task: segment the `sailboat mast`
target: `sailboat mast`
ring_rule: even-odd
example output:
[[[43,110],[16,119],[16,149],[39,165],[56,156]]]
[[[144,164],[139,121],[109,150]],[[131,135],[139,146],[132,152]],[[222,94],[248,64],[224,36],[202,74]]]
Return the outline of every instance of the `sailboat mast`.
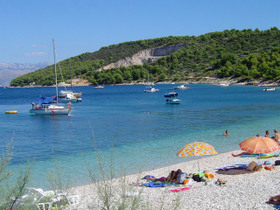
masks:
[[[55,78],[56,90],[56,94],[57,100],[56,98],[57,101],[57,105],[58,103],[58,90],[57,79],[56,64],[56,59],[55,50],[55,46],[54,39],[52,39],[53,44],[53,48],[54,60],[54,64]]]
[[[72,90],[72,78],[71,65],[70,60],[69,62],[70,73],[71,81],[71,92]]]

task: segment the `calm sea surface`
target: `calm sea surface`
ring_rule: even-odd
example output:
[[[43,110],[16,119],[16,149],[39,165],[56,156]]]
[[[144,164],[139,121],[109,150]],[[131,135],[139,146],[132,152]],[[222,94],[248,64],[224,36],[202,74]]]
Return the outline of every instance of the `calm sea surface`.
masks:
[[[39,96],[50,96],[55,94],[55,88],[46,87],[42,88],[0,88],[0,147],[2,152],[7,144],[13,139],[13,157],[10,169],[17,174],[20,167],[25,165],[27,160],[34,160],[31,173],[31,186],[46,189],[50,187],[47,174],[57,167],[62,172],[64,181],[70,179],[73,186],[90,183],[87,166],[94,171],[98,171],[98,159],[96,155],[96,150],[102,158],[103,163],[112,165],[116,175],[120,173],[120,169],[125,169],[127,174],[136,173],[140,171],[156,168],[193,159],[192,157],[182,158],[173,156],[185,144],[195,141],[203,141],[213,145],[219,153],[239,149],[238,143],[257,134],[264,135],[265,130],[269,129],[272,135],[274,128],[280,129],[279,119],[280,89],[270,92],[264,92],[262,87],[233,86],[225,87],[206,85],[190,85],[190,90],[177,90],[182,103],[178,105],[165,104],[164,93],[170,91],[174,85],[156,85],[160,92],[152,93],[145,93],[146,86],[140,85],[131,86],[107,86],[103,89],[94,89],[90,87],[75,87],[74,92],[83,92],[83,102],[74,104],[71,116],[34,116],[29,114],[31,102],[36,100]],[[17,110],[19,114],[15,115],[4,114],[8,110]],[[222,135],[227,128],[231,136]]]

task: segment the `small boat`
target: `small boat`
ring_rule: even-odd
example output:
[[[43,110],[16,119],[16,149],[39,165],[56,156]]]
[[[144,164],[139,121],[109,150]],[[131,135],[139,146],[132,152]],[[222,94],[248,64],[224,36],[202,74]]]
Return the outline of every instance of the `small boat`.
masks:
[[[264,89],[262,90],[264,91],[275,91],[275,88],[266,88]]]
[[[149,88],[148,90],[144,90],[144,92],[158,92],[160,90],[153,87]]]
[[[181,100],[176,98],[174,99],[166,99],[166,104],[180,104],[181,102]]]
[[[165,92],[164,97],[174,97],[178,96],[178,93],[177,93],[173,91],[171,92],[166,93]]]
[[[6,114],[17,114],[19,112],[15,110],[11,110],[13,111],[5,111]]]
[[[189,89],[190,88],[186,83],[185,85],[183,84],[184,85],[175,86],[174,89]]]
[[[102,85],[94,85],[93,88],[96,89],[104,89],[104,86]]]
[[[60,99],[61,102],[63,103],[67,103],[71,102],[72,103],[80,102],[83,100],[80,98],[75,97],[73,93],[68,93],[66,96],[66,97]]]
[[[59,98],[64,98],[68,95],[66,94],[71,94],[77,98],[81,97],[82,93],[81,92],[77,93],[76,93],[71,90],[61,90],[59,93]]]

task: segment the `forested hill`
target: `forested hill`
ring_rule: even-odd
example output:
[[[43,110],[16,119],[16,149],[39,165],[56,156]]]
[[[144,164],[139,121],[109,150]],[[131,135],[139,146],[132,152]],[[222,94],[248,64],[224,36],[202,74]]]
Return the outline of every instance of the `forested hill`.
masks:
[[[93,84],[117,84],[127,82],[145,82],[149,77],[149,81],[184,81],[191,77],[198,77],[213,76],[223,78],[235,78],[239,80],[250,80],[259,79],[276,81],[280,79],[280,32],[278,28],[274,27],[268,30],[261,31],[257,29],[253,30],[226,30],[222,32],[218,32],[208,33],[197,37],[193,36],[168,37],[128,42],[101,48],[100,50],[92,53],[85,53],[65,60],[58,63],[58,70],[61,70],[64,80],[70,79],[70,68],[71,70],[72,78],[78,78],[87,79]],[[133,65],[126,67],[120,67],[103,70],[101,69],[107,65],[132,56],[144,50],[157,48],[180,45],[184,47],[168,55],[156,57],[159,59],[149,60],[142,65]],[[43,85],[53,85],[55,81],[54,78],[54,67],[52,65],[18,77],[11,82],[10,86]],[[62,77],[58,77],[58,81],[62,81]]]

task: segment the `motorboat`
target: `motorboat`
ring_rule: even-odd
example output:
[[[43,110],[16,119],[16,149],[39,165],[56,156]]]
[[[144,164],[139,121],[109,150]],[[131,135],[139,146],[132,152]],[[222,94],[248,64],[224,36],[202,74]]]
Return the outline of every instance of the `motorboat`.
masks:
[[[83,100],[80,98],[75,97],[73,93],[68,93],[65,97],[60,99],[62,103],[67,103],[71,102],[72,103],[80,102]]]
[[[68,95],[66,94],[71,94],[77,98],[80,98],[82,94],[82,92],[76,93],[71,90],[62,90],[60,91],[58,96],[60,97],[58,98],[64,98]]]
[[[176,98],[174,99],[166,99],[166,104],[180,104],[181,102],[181,100]]]
[[[73,95],[73,97],[80,98],[82,96],[82,92],[73,92],[72,76],[71,70],[71,66],[69,67],[70,69],[71,85],[71,90],[67,90],[65,85],[65,90],[61,90],[59,93],[58,97],[60,98],[64,98],[69,94]],[[73,101],[74,103],[74,100]]]
[[[160,90],[153,87],[152,87],[146,90],[143,91],[145,92],[158,92]]]
[[[264,89],[262,90],[264,91],[275,91],[275,88],[266,88]]]
[[[71,103],[69,103],[68,102],[67,107],[58,104],[58,86],[57,81],[56,62],[55,50],[54,39],[53,41],[53,45],[54,63],[55,80],[56,90],[56,96],[48,97],[41,97],[35,102],[37,103],[32,102],[32,108],[30,109],[30,113],[36,115],[68,115],[71,110]]]
[[[174,89],[189,89],[190,87],[186,84],[181,84],[183,85],[175,86]]]
[[[93,88],[96,89],[104,89],[104,86],[102,85],[94,85]]]
[[[164,97],[174,97],[178,96],[178,93],[177,93],[173,91],[171,92],[166,93],[165,92]]]

